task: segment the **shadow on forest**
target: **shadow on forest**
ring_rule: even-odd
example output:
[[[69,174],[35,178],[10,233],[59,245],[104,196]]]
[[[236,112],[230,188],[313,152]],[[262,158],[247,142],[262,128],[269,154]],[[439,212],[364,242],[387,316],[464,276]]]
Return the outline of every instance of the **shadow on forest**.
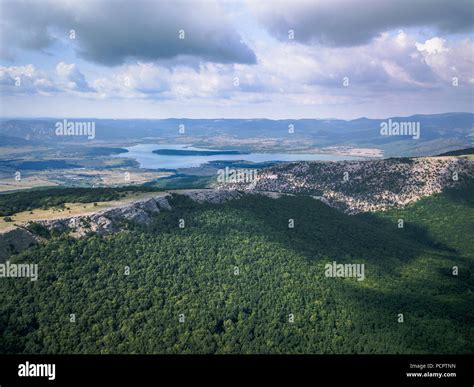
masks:
[[[363,214],[351,217],[310,198],[300,197],[284,197],[277,200],[271,199],[246,197],[238,201],[232,201],[222,205],[242,211],[242,216],[253,217],[266,226],[257,231],[278,245],[302,255],[310,261],[325,257],[323,261],[332,261],[353,263],[363,261],[378,268],[378,273],[392,274],[401,271],[405,265],[425,254],[437,254],[456,263],[469,265],[470,261],[459,254],[457,250],[431,237],[428,228],[412,223],[406,222],[403,229],[398,229],[397,222],[372,214]],[[424,326],[425,329],[432,329],[431,333],[450,327],[448,333],[456,332],[461,340],[468,341],[467,333],[463,332],[467,319],[474,320],[472,303],[460,297],[459,302],[436,296],[440,294],[444,296],[451,294],[459,296],[467,289],[464,284],[452,285],[444,281],[437,282],[426,277],[418,283],[408,281],[404,287],[396,290],[392,286],[383,291],[344,283],[343,293],[345,300],[355,306],[353,316],[363,327],[369,314],[375,316],[373,322],[381,318],[384,329],[393,324],[394,334],[407,350],[412,353],[433,352],[433,348],[441,348],[445,346],[433,344],[448,339],[433,337],[430,344],[413,332],[422,332],[416,325],[421,319],[428,321],[436,320],[435,325]],[[407,319],[402,330],[397,322],[397,313],[404,313]],[[288,220],[293,218],[295,226],[293,229],[288,228]],[[438,273],[448,279],[447,273],[438,269]],[[406,334],[405,328],[413,329],[411,334]],[[216,227],[215,234],[223,231]]]
[[[427,228],[413,223],[406,222],[403,229],[399,229],[396,222],[371,214],[362,214],[355,216],[346,215],[311,198],[303,197],[286,197],[275,199],[245,197],[241,200],[228,202],[223,205],[242,211],[242,215],[258,219],[266,228],[256,231],[268,237],[276,243],[286,248],[297,252],[311,260],[324,256],[332,260],[347,262],[363,259],[384,269],[391,269],[391,266],[409,262],[427,250],[434,250],[445,255],[456,255],[456,259],[466,261],[455,249],[431,237]],[[294,228],[288,228],[289,218],[294,220]],[[216,232],[222,232],[216,226]],[[385,258],[391,258],[388,262]]]
[[[450,273],[437,267],[433,277],[421,275],[405,278],[401,275],[404,267],[420,257],[437,255],[444,260],[470,265],[470,261],[455,249],[431,236],[428,228],[406,221],[403,229],[399,229],[396,221],[373,214],[363,214],[355,216],[348,216],[314,199],[302,196],[273,199],[248,195],[239,200],[230,201],[219,205],[205,204],[198,207],[184,199],[178,199],[179,203],[171,213],[161,215],[171,218],[167,230],[174,232],[177,218],[183,216],[194,219],[187,224],[214,238],[225,238],[235,232],[262,236],[272,243],[303,257],[310,263],[326,263],[334,260],[340,263],[366,262],[376,273],[377,289],[362,285],[349,279],[336,282],[326,283],[336,297],[344,300],[343,308],[350,311],[350,317],[365,336],[382,332],[393,332],[393,339],[410,353],[435,352],[444,347],[448,353],[469,349],[469,334],[465,328],[473,319],[473,304],[469,303],[467,277],[460,276],[452,283]],[[219,217],[222,207],[232,211],[243,221],[234,223],[235,217]],[[403,313],[406,320],[404,324],[397,324],[397,313]],[[457,334],[457,342],[450,345],[448,340]],[[289,228],[289,219],[294,220],[294,228]],[[200,218],[206,212],[208,217]]]
[[[469,178],[471,179],[466,179],[462,181],[460,186],[456,187],[449,188],[444,190],[442,194],[452,201],[459,202],[469,206],[470,208],[474,207],[474,178]]]
[[[463,297],[454,293],[455,299],[444,300],[427,293],[428,286],[422,286],[417,293],[408,292],[405,288],[383,293],[373,289],[353,286],[345,286],[344,293],[348,302],[352,303],[356,312],[351,317],[355,325],[366,326],[368,321],[378,321],[370,316],[376,316],[379,320],[378,328],[389,328],[397,338],[410,353],[433,353],[440,352],[438,348],[443,348],[442,353],[459,352],[459,346],[473,354],[474,348],[472,341],[472,336],[466,328],[474,320],[473,301],[469,302],[469,297],[466,292]],[[404,322],[400,324],[397,320],[399,312],[403,314]],[[451,342],[455,336],[457,343]],[[463,345],[458,343],[464,341]]]

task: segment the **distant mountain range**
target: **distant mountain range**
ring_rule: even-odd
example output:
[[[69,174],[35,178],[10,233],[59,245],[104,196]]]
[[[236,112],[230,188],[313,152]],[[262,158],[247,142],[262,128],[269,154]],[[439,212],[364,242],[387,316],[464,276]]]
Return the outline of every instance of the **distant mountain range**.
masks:
[[[459,156],[470,155],[474,154],[474,148],[469,148],[465,149],[462,149],[454,151],[447,152],[437,155],[440,156]]]
[[[88,140],[87,136],[56,136],[55,131],[55,124],[64,118],[24,119],[0,119],[0,141],[2,145],[22,145],[34,143],[51,144],[70,142],[86,143],[95,142],[117,142],[138,141],[143,142],[149,139],[181,139],[185,138],[212,146],[213,138],[254,139],[271,139],[290,141],[299,148],[356,147],[378,148],[384,151],[385,156],[401,156],[432,155],[473,146],[474,135],[474,113],[443,113],[445,114],[416,115],[405,117],[391,117],[384,119],[359,118],[354,120],[322,119],[275,120],[263,119],[179,119],[175,118],[151,120],[147,119],[129,119],[121,120],[82,118],[69,121],[95,122],[95,140]],[[390,122],[400,124],[419,124],[421,138],[415,139],[410,135],[381,135],[381,124]]]

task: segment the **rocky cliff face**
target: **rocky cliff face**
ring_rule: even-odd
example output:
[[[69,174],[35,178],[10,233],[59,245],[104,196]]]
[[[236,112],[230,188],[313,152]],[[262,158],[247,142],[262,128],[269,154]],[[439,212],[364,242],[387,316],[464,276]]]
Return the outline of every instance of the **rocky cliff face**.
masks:
[[[172,197],[172,193],[159,193],[151,198],[139,200],[120,206],[99,211],[91,215],[70,217],[50,220],[43,220],[39,219],[34,222],[49,230],[69,231],[72,236],[80,237],[89,232],[94,232],[103,235],[119,231],[119,223],[123,220],[145,225],[151,223],[153,215],[163,211],[170,211],[172,207],[169,201]],[[0,262],[4,260],[11,255],[19,252],[41,241],[42,239],[28,229],[27,225],[0,232]],[[242,195],[236,191],[210,190],[187,190],[178,193],[187,197],[197,203],[219,203],[238,198]]]
[[[350,214],[354,214],[362,212],[379,211],[394,207],[403,207],[422,198],[442,191],[443,189],[461,184],[466,180],[474,178],[474,164],[472,160],[453,157],[430,157],[428,158],[393,159],[366,161],[318,162],[300,162],[280,165],[261,171],[257,176],[257,180],[250,182],[235,182],[222,184],[217,188],[226,189],[233,189],[246,192],[256,192],[260,191],[311,195],[331,206]]]
[[[240,198],[243,195],[239,192],[234,190],[221,190],[213,189],[215,190],[204,189],[199,190],[192,190],[180,191],[180,194],[188,197],[195,202],[200,204],[203,203],[215,203],[213,204],[221,203],[226,201]]]
[[[173,209],[169,201],[172,197],[172,193],[160,193],[151,198],[139,200],[120,206],[100,211],[91,215],[66,218],[54,220],[39,220],[35,222],[51,230],[55,229],[62,230],[70,229],[73,235],[79,237],[84,235],[88,232],[94,232],[102,235],[118,231],[118,221],[121,220],[129,221],[133,223],[145,225],[150,223],[154,215],[162,211],[167,211]],[[203,189],[201,190],[192,190],[180,191],[179,194],[187,197],[197,203],[221,203],[225,201],[235,199],[242,195],[236,191],[211,190]]]

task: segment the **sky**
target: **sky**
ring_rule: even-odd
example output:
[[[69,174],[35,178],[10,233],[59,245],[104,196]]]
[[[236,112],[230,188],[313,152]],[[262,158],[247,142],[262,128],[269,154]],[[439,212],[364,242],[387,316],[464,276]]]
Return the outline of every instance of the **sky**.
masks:
[[[378,118],[449,112],[474,112],[474,2],[470,0],[408,0],[228,1],[131,1],[109,0],[77,1],[47,0],[11,1],[0,0],[0,117],[183,118],[329,118],[352,119],[363,117]]]

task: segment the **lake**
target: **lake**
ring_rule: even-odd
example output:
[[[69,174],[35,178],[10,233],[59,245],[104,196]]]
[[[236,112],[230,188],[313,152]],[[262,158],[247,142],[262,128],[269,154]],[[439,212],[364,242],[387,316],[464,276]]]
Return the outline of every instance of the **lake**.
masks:
[[[192,155],[159,155],[151,152],[158,149],[191,150],[207,151],[211,149],[193,147],[181,144],[141,144],[126,148],[129,151],[112,157],[124,157],[134,159],[139,163],[141,168],[150,169],[172,169],[198,167],[211,161],[236,161],[243,160],[257,163],[261,162],[278,161],[329,161],[350,160],[361,159],[348,156],[341,156],[326,154],[306,154],[284,153],[259,153],[237,154],[206,155],[202,156]]]

